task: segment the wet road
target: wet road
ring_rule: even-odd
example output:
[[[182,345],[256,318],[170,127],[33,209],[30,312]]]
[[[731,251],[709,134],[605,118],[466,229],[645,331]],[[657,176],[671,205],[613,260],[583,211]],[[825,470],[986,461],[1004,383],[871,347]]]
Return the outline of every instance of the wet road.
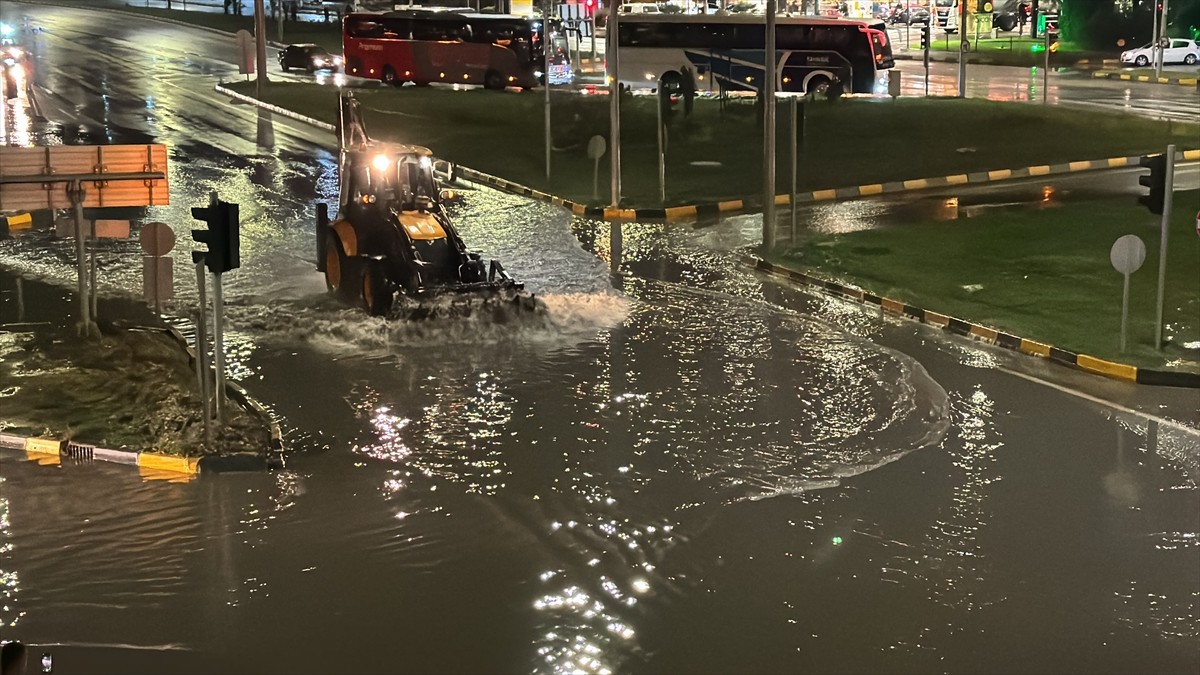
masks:
[[[279,415],[293,451],[286,472],[216,475],[185,484],[144,482],[126,467],[100,464],[46,467],[0,454],[0,621],[5,639],[20,639],[54,655],[56,672],[1067,672],[1196,671],[1200,666],[1200,436],[1200,395],[1130,386],[995,350],[833,299],[778,286],[737,266],[739,252],[757,243],[760,224],[749,214],[696,228],[574,219],[560,209],[483,189],[469,190],[454,213],[470,246],[500,260],[548,302],[547,317],[509,323],[392,324],[328,306],[312,264],[312,201],[332,198],[336,178],[325,134],[276,121],[259,137],[257,114],[210,95],[212,78],[234,70],[212,54],[210,38],[163,28],[154,34],[81,12],[37,9],[43,19],[38,76],[62,122],[32,131],[50,138],[166,142],[172,149],[172,204],[148,214],[177,228],[176,268],[189,269],[190,212],[213,189],[242,206],[243,268],[227,278],[232,374]],[[3,264],[69,289],[73,283],[70,246],[23,237],[0,243]],[[106,243],[100,272],[106,294],[134,293],[141,285],[136,242]],[[903,207],[894,199],[840,213],[844,222]],[[185,274],[172,312],[187,316],[196,300]],[[94,40],[116,63],[82,56]]]

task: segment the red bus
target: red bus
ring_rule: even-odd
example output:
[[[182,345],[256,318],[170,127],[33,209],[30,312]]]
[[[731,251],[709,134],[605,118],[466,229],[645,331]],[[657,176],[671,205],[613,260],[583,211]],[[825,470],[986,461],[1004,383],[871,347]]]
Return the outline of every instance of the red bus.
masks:
[[[343,58],[347,74],[399,85],[409,82],[423,86],[435,82],[482,85],[490,89],[501,89],[511,86],[528,89],[543,81],[544,60],[542,23],[540,19],[506,15],[478,14],[422,10],[404,10],[384,13],[352,13],[343,20]],[[561,67],[565,59],[569,69],[569,59],[565,35],[551,23],[551,65]]]

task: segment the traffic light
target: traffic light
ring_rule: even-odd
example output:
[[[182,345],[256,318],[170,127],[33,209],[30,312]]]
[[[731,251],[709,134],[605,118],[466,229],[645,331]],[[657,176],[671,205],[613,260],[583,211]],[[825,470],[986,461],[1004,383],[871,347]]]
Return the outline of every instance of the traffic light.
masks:
[[[931,26],[927,23],[921,27],[921,46],[923,50],[929,50],[931,46]]]
[[[977,9],[976,13],[981,14],[988,14],[992,13],[993,9],[993,4],[991,0],[978,0],[976,5]]]
[[[589,17],[594,13],[596,6],[596,0],[585,0],[585,5],[586,13]]]
[[[240,234],[238,205],[217,200],[214,196],[208,207],[195,207],[190,210],[193,217],[206,223],[207,229],[192,229],[192,237],[194,241],[208,245],[208,252],[193,251],[193,259],[195,263],[203,259],[208,270],[214,274],[221,274],[240,267]]]
[[[1151,213],[1159,215],[1163,213],[1166,185],[1166,156],[1161,154],[1140,157],[1139,165],[1150,169],[1150,174],[1138,177],[1139,184],[1149,188],[1149,193],[1138,197],[1138,203],[1148,208]]]

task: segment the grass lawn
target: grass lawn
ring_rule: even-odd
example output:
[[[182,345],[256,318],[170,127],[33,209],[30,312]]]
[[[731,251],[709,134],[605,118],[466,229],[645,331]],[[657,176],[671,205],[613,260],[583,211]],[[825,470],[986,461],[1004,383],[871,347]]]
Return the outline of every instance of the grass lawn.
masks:
[[[1200,371],[1200,240],[1195,229],[1195,215],[1200,207],[1200,191],[1176,192],[1169,245],[1164,308],[1164,335],[1169,341],[1162,354],[1153,349],[1159,257],[1159,217],[1150,215],[1128,195],[1031,211],[1024,209],[988,213],[967,219],[924,223],[837,235],[815,235],[795,248],[772,255],[770,259],[785,266],[814,269],[818,274],[847,282],[888,297],[1074,351],[1145,367]],[[1123,276],[1113,268],[1108,254],[1117,237],[1133,233],[1141,237],[1148,251],[1143,266],[1132,275],[1127,353],[1119,353],[1119,343]]]
[[[853,99],[809,103],[798,181],[800,191],[1154,152],[1174,142],[1182,149],[1200,145],[1200,123],[1159,122],[1127,115],[979,100],[917,99]],[[544,99],[542,94],[438,88],[368,86],[357,90],[371,137],[428,146],[439,157],[583,203],[592,203],[592,162],[585,153],[591,135],[609,136],[608,97],[561,93],[552,97],[553,177],[548,183],[544,175]],[[761,113],[753,102],[700,99],[689,118],[676,110],[668,128],[667,205],[701,203],[757,196],[762,192],[762,148]],[[624,97],[622,104],[622,154],[623,206],[658,207],[654,97]],[[330,123],[335,122],[337,88],[306,83],[273,82],[263,91],[266,101]],[[785,106],[778,113],[777,193],[790,189],[790,114]],[[609,185],[608,156],[600,161],[600,186]],[[254,96],[254,81],[226,85],[243,93]],[[1018,142],[1014,139],[1048,139],[1044,142]],[[607,203],[607,191],[602,189],[600,203]]]

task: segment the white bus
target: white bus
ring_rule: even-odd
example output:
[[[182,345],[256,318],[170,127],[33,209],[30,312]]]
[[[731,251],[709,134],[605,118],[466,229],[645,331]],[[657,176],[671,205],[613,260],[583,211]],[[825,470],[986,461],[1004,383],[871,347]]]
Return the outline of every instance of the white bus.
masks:
[[[691,76],[697,91],[758,91],[764,81],[765,17],[761,15],[734,14],[726,15],[636,15],[620,17],[618,27],[618,81],[629,88],[663,88],[674,93],[682,88],[686,77]],[[782,16],[776,20],[776,89],[781,92],[820,92],[839,81],[847,92],[873,93],[879,70],[894,67],[893,52],[882,20],[854,20],[807,16],[795,17]]]

